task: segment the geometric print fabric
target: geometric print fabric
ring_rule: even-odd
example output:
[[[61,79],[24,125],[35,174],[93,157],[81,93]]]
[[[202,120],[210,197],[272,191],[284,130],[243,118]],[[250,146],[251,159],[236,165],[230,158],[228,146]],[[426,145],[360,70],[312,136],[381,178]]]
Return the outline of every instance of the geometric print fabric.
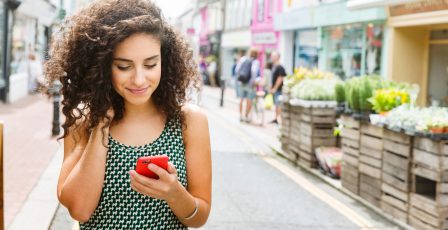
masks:
[[[181,223],[171,210],[165,201],[142,195],[134,191],[130,186],[130,179],[129,170],[135,169],[135,165],[139,157],[165,154],[169,156],[169,161],[173,163],[176,168],[178,175],[178,179],[185,188],[187,187],[185,151],[185,147],[183,141],[181,123],[177,118],[167,122],[161,135],[151,143],[141,146],[129,146],[118,142],[109,135],[109,147],[107,155],[105,178],[99,203],[91,218],[86,222],[80,224],[80,230],[101,229],[148,229],[152,230],[165,229],[189,229]]]

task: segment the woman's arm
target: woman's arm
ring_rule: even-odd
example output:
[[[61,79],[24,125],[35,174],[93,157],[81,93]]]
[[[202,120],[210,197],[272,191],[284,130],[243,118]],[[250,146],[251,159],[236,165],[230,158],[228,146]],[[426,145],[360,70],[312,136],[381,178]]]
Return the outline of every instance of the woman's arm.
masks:
[[[186,120],[186,129],[183,134],[186,151],[186,162],[188,186],[186,190],[178,180],[177,173],[175,167],[170,163],[167,171],[153,164],[148,165],[149,169],[159,176],[159,180],[148,178],[138,174],[133,170],[130,171],[131,177],[131,186],[135,191],[148,196],[166,201],[174,213],[184,225],[191,227],[199,227],[205,224],[209,216],[211,205],[211,191],[212,181],[211,158],[210,141],[207,117],[197,106],[189,106],[184,109]]]
[[[98,204],[100,197],[104,180],[106,158],[107,152],[107,148],[103,145],[102,123],[92,130],[90,135],[81,128],[76,131],[72,131],[64,140],[64,159],[59,177],[57,190],[59,200],[69,211],[71,216],[75,219],[81,222],[85,222],[90,218]],[[108,128],[106,128],[105,137],[108,137]],[[74,136],[78,137],[76,142]]]
[[[184,106],[184,110],[186,121],[186,129],[183,134],[186,151],[186,158],[187,178],[188,184],[187,191],[189,192],[184,195],[183,199],[178,199],[168,203],[173,211],[185,225],[192,227],[199,227],[205,224],[208,218],[211,208],[212,173],[210,137],[207,116],[198,106],[192,105]],[[184,218],[192,214],[195,208],[195,199],[198,204],[198,213],[192,218],[186,221]]]

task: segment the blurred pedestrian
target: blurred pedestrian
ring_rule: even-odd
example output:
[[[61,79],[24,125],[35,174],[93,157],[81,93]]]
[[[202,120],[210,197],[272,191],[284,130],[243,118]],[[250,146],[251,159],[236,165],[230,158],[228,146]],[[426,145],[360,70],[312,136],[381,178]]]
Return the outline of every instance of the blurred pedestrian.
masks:
[[[272,80],[272,88],[270,89],[270,93],[272,93],[274,99],[275,109],[275,118],[270,122],[273,123],[278,124],[280,119],[281,112],[280,103],[281,105],[280,97],[282,94],[283,80],[286,75],[286,72],[283,66],[281,65],[280,60],[280,54],[275,51],[271,53],[271,59],[273,63]]]
[[[204,225],[209,215],[211,204],[211,160],[208,124],[206,114],[198,107],[185,104],[186,89],[197,76],[197,68],[188,45],[164,19],[159,8],[150,1],[142,0],[104,0],[95,2],[70,18],[66,23],[59,40],[55,40],[54,48],[46,67],[46,72],[50,80],[60,78],[62,84],[64,124],[64,159],[58,181],[57,194],[60,202],[67,207],[72,217],[80,222],[80,229],[185,229]],[[170,161],[167,170],[150,163],[147,168],[158,175],[159,179],[154,179],[138,174],[134,169],[138,157],[167,154]]]
[[[216,80],[217,66],[216,58],[214,55],[210,55],[207,59],[207,63],[208,63],[207,69],[210,85],[213,87],[217,86],[217,78]]]
[[[259,73],[260,65],[259,61],[257,60],[258,56],[258,51],[255,47],[248,50],[247,56],[242,57],[239,63],[236,68],[236,72],[238,73],[238,83],[240,103],[239,105],[240,121],[250,122],[250,118],[249,116],[252,106],[252,102],[255,97],[255,80]],[[245,102],[245,110],[242,109]]]
[[[43,72],[42,69],[42,64],[40,60],[38,59],[34,53],[30,53],[28,56],[28,66],[27,70],[28,76],[28,91],[29,93],[33,93],[37,92],[38,88],[38,82],[42,81]]]
[[[234,85],[237,98],[240,98],[239,93],[238,80],[237,80],[238,78],[236,70],[237,70],[237,66],[238,66],[241,60],[241,59],[244,55],[244,51],[242,50],[238,50],[235,55],[233,67],[232,65],[232,84]]]
[[[270,90],[272,87],[272,73],[273,63],[269,61],[269,62],[266,63],[263,70],[263,77],[262,82],[263,90],[264,90],[266,94],[270,92]]]

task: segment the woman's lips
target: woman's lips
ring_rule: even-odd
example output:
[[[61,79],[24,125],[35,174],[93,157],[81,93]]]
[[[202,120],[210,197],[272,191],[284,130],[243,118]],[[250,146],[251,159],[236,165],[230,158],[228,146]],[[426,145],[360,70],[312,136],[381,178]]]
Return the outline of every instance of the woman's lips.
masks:
[[[132,94],[137,95],[141,95],[145,93],[147,91],[148,87],[144,88],[140,88],[134,89],[127,88],[127,90],[129,90]]]

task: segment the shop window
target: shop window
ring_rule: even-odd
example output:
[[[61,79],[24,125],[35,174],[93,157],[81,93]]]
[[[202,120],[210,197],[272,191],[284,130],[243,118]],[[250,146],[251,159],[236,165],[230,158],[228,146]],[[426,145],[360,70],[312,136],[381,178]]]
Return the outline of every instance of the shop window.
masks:
[[[366,31],[366,38],[367,42],[366,46],[365,67],[365,73],[370,75],[375,74],[379,75],[381,68],[381,57],[383,33],[383,26],[379,25],[368,24]]]
[[[327,68],[334,73],[344,79],[359,76],[366,74],[380,74],[381,66],[381,53],[382,47],[383,29],[381,25],[376,25],[370,24],[366,25],[358,24],[353,24],[330,28],[326,32],[328,50],[327,51]]]
[[[296,32],[295,37],[295,49],[294,66],[295,68],[300,67],[312,68],[317,67],[318,63],[318,57],[317,30],[306,30],[304,31],[300,31]]]
[[[265,0],[258,0],[257,13],[257,20],[258,22],[262,22],[264,21],[265,13]]]
[[[272,0],[268,0],[268,5],[267,14],[268,18],[272,18],[273,17],[274,7],[274,1]]]

